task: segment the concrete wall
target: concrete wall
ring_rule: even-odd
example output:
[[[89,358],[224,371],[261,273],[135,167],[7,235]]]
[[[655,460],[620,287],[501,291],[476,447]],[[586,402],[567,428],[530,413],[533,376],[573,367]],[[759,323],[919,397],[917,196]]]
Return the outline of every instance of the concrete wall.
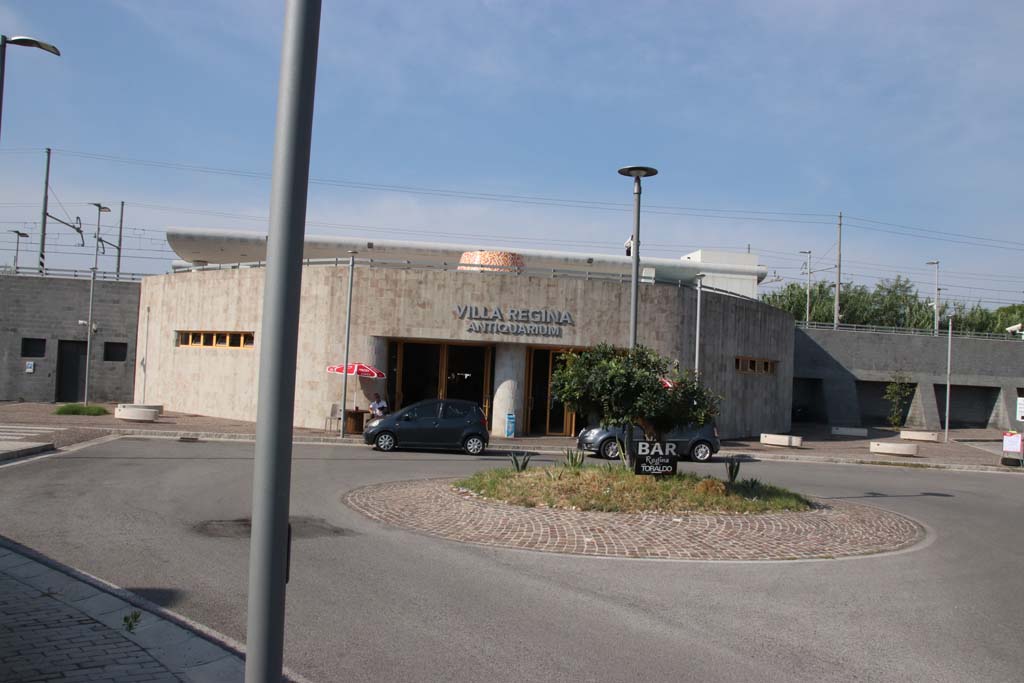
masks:
[[[387,338],[464,341],[499,345],[504,366],[521,368],[520,359],[507,346],[588,347],[603,341],[624,347],[628,342],[629,284],[615,281],[440,270],[373,268],[357,264],[354,283],[350,359],[386,368]],[[141,353],[135,388],[136,402],[164,403],[167,409],[248,420],[255,420],[264,268],[244,268],[177,273],[145,278],[140,310],[150,312],[149,323],[140,315],[139,340],[149,337],[148,351]],[[701,372],[710,388],[726,397],[719,425],[724,436],[788,430],[792,384],[792,317],[760,303],[704,292]],[[346,266],[313,266],[304,268],[301,301],[295,425],[321,428],[330,404],[340,400],[342,377],[325,373],[326,366],[342,363],[348,274]],[[665,285],[645,285],[641,287],[639,341],[693,367],[695,290]],[[575,324],[558,326],[563,336],[550,337],[470,331],[470,321],[459,317],[456,307],[464,306],[544,309],[569,312]],[[176,330],[255,331],[254,349],[176,347]],[[373,391],[384,393],[383,381],[350,378],[348,405],[368,406]],[[735,372],[736,355],[777,360],[776,375],[748,375]],[[500,402],[522,408],[522,389],[495,380]],[[526,423],[525,415],[517,414],[519,426]]]
[[[908,425],[934,429],[941,428],[944,408],[947,356],[947,337],[874,333],[841,330],[797,329],[794,346],[794,378],[822,379],[829,424],[860,426],[862,418],[858,405],[857,381],[882,382],[888,383],[896,372],[904,372],[916,386],[907,421]],[[958,425],[958,409],[966,421],[972,424],[982,422],[979,411],[987,413],[989,427],[1023,429],[1024,424],[1014,419],[1016,398],[1024,383],[1024,342],[953,337],[951,425]]]
[[[77,324],[79,320],[87,320],[90,282],[87,278],[68,278],[20,276],[0,276],[0,400],[54,401],[56,396],[58,344],[60,340],[86,341],[86,326]],[[93,338],[90,372],[90,401],[131,401],[136,358],[136,332],[140,286],[139,282],[116,282],[98,280],[96,284],[93,319],[99,329]],[[21,341],[23,337],[46,338],[45,356],[41,358],[21,358]],[[104,361],[104,342],[125,342],[129,347],[126,361]],[[31,375],[25,372],[27,360],[34,362],[35,370]]]

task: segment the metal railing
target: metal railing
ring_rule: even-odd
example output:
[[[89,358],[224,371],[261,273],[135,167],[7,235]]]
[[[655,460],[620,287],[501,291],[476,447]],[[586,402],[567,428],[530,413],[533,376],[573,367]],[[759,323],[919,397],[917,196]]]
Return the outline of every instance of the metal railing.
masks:
[[[846,324],[840,324],[837,330],[842,331],[921,336],[935,337],[934,328],[915,328]],[[1016,341],[1014,335],[1007,333],[992,333],[965,331],[960,331],[954,328],[953,333],[954,337],[1007,341]],[[833,323],[795,321],[796,328],[834,330]],[[938,337],[944,337],[949,333],[941,328]]]
[[[42,270],[32,267],[0,268],[0,276],[50,277],[55,278],[87,279],[91,278],[92,273],[91,269],[76,269],[46,268]],[[145,274],[108,271],[96,271],[97,280],[111,281],[140,282]]]

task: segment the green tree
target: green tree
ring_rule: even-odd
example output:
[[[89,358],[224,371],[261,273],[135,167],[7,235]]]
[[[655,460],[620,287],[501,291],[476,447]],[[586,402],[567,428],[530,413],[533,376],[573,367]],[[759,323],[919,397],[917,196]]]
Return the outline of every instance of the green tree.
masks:
[[[908,376],[900,371],[892,375],[890,383],[885,387],[884,398],[890,402],[890,410],[888,418],[890,425],[895,428],[903,426],[905,410],[913,396],[916,386],[910,382]]]
[[[552,374],[551,389],[553,396],[578,413],[596,416],[602,426],[628,427],[633,424],[640,424],[660,440],[664,433],[676,426],[692,424],[703,425],[717,415],[720,398],[714,395],[689,372],[681,373],[678,364],[641,345],[631,350],[617,349],[605,343],[584,351],[565,354],[561,365]],[[668,379],[673,385],[666,388],[662,379]]]

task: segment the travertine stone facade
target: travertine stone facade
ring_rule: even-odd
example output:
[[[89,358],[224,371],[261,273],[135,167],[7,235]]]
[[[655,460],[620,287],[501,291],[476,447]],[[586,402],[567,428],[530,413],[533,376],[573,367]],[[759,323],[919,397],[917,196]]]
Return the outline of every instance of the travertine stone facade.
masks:
[[[350,360],[386,368],[387,338],[474,342],[499,345],[498,362],[493,392],[504,386],[510,402],[522,409],[522,398],[498,371],[504,367],[514,374],[523,368],[508,347],[586,348],[603,341],[622,346],[628,344],[629,282],[449,270],[379,268],[357,263],[354,276]],[[146,382],[146,402],[164,404],[167,409],[248,420],[255,420],[256,410],[264,268],[244,268],[187,272],[145,278],[140,309],[151,308],[147,372],[142,369],[142,351],[136,377],[136,400],[141,400],[141,383]],[[702,299],[701,372],[711,388],[725,397],[719,425],[724,436],[788,430],[792,385],[792,319],[788,314],[753,301],[704,292]],[[302,285],[296,391],[295,425],[320,428],[332,402],[340,401],[342,377],[325,373],[326,366],[343,362],[348,266],[305,266]],[[641,285],[638,340],[693,367],[695,291],[672,285]],[[255,331],[254,349],[178,347],[176,330]],[[350,378],[348,404],[366,407],[374,390],[383,393],[383,381]],[[734,366],[736,355],[777,360],[775,374],[738,374]],[[500,307],[503,326],[487,326],[472,317],[495,316],[494,309]],[[531,335],[538,325],[557,328],[560,336]],[[536,322],[543,314],[530,311],[554,311],[557,322]],[[139,340],[146,334],[144,317],[140,319]],[[503,421],[494,420],[495,434],[503,431]],[[522,325],[509,323],[510,319],[527,321]]]

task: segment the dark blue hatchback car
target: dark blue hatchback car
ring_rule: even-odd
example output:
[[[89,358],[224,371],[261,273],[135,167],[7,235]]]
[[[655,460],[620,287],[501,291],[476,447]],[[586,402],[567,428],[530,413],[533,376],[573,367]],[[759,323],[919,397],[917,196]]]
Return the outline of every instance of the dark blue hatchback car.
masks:
[[[399,448],[410,448],[461,449],[472,455],[482,454],[489,441],[486,418],[480,406],[470,401],[453,399],[428,399],[411,405],[393,414],[371,420],[366,424],[363,435],[364,442],[386,452]]]

